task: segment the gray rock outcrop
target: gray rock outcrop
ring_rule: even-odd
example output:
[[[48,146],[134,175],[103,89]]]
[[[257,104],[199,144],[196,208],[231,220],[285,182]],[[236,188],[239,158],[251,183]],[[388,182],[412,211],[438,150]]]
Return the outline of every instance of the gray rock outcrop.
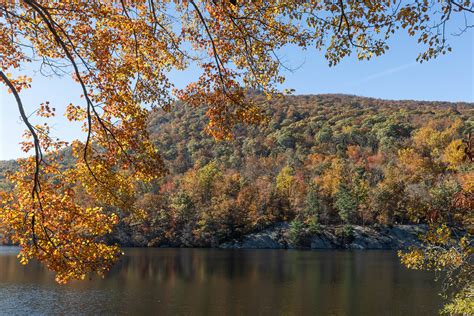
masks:
[[[427,225],[407,225],[385,226],[368,227],[364,226],[352,226],[352,232],[350,236],[345,236],[342,232],[342,226],[322,226],[319,233],[306,236],[307,243],[296,245],[292,244],[289,240],[289,227],[288,223],[280,223],[271,227],[261,231],[247,235],[239,240],[233,240],[220,244],[218,248],[231,249],[263,249],[267,248],[272,249],[297,248],[304,249],[393,249],[406,249],[412,246],[418,246],[421,244],[418,236],[427,231]]]

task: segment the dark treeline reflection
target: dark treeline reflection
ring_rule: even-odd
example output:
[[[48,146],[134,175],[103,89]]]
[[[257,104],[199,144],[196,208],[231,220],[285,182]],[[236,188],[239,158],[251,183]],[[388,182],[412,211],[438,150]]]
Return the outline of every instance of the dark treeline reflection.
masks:
[[[425,315],[435,314],[442,304],[442,300],[437,294],[439,287],[432,280],[433,276],[428,273],[405,270],[399,263],[395,253],[386,251],[345,252],[329,251],[239,250],[177,249],[125,249],[126,254],[104,280],[94,277],[88,280],[61,286],[54,283],[54,275],[38,264],[32,263],[24,267],[20,265],[16,256],[16,249],[0,247],[0,308],[2,312],[53,314],[113,314],[117,313],[171,315],[408,315],[416,314]]]

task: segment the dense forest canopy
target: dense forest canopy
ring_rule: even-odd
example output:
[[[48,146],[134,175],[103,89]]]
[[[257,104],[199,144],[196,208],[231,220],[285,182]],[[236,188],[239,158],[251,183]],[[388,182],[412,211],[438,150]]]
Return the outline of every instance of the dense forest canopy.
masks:
[[[424,62],[451,51],[448,29],[452,21],[462,21],[456,28],[461,36],[471,28],[468,16],[474,12],[474,5],[470,0],[392,1],[234,1],[194,0],[63,1],[23,0],[0,2],[0,79],[12,95],[27,129],[22,148],[33,155],[19,161],[18,171],[9,177],[14,189],[0,192],[0,220],[21,248],[21,263],[37,258],[56,272],[58,282],[84,278],[88,272],[105,273],[120,255],[119,247],[105,243],[102,237],[111,232],[121,219],[139,223],[154,220],[166,232],[186,235],[190,243],[204,244],[282,219],[296,219],[299,226],[309,222],[316,229],[318,221],[354,223],[442,220],[449,224],[466,222],[466,212],[472,205],[472,173],[466,163],[470,158],[469,108],[430,109],[429,118],[422,122],[423,110],[381,110],[356,99],[344,108],[337,100],[326,105],[310,100],[293,109],[290,101],[279,101],[277,87],[283,80],[279,50],[287,45],[323,50],[329,64],[334,65],[352,54],[363,61],[384,54],[389,48],[389,39],[404,31],[418,40],[420,51],[417,61]],[[66,114],[68,120],[82,122],[87,138],[69,143],[49,136],[49,124],[37,124],[25,111],[20,92],[30,87],[31,80],[21,67],[33,61],[40,65],[38,71],[47,76],[71,75],[82,91],[83,103],[67,105]],[[180,117],[179,132],[191,139],[186,144],[163,134],[154,138],[153,122],[148,131],[149,110],[167,109],[172,120],[175,99],[194,109],[200,109],[208,119],[205,127],[187,113]],[[202,70],[196,81],[181,89],[173,87],[172,71],[187,69],[192,64]],[[54,121],[55,107],[44,100],[38,100],[38,116]],[[269,123],[262,135],[251,129],[246,131],[239,124],[260,124]],[[215,146],[206,134],[223,141]],[[248,97],[253,90],[261,91],[263,95]],[[167,120],[166,116],[152,116],[152,120]],[[225,141],[237,138],[235,148]],[[174,160],[169,173],[164,164]],[[158,232],[151,232],[159,238],[169,238]],[[160,209],[148,217],[152,207]]]
[[[417,102],[413,101],[389,101],[340,95],[322,95],[318,96],[293,96],[276,99],[267,103],[268,121],[257,127],[236,126],[234,140],[217,142],[205,136],[204,112],[192,111],[183,104],[167,115],[151,115],[149,130],[152,138],[159,148],[170,174],[148,189],[137,199],[137,203],[149,203],[144,206],[161,219],[156,221],[164,235],[153,236],[165,243],[176,242],[188,230],[189,245],[208,246],[253,230],[257,230],[277,221],[294,220],[316,230],[319,224],[387,224],[441,221],[453,225],[472,225],[472,195],[469,190],[473,180],[473,172],[467,150],[474,125],[474,106],[468,103]],[[454,206],[453,197],[463,198],[471,204]],[[263,99],[263,95],[255,94],[252,98]],[[170,238],[166,234],[179,234]],[[181,216],[192,216],[186,220]]]
[[[105,203],[99,205],[121,215],[127,226],[153,245],[198,246],[211,246],[282,221],[292,221],[304,230],[317,230],[321,224],[398,224],[442,222],[465,227],[472,225],[472,195],[464,197],[469,205],[453,205],[452,200],[468,193],[474,174],[467,151],[469,143],[468,135],[474,131],[474,103],[460,103],[407,101],[391,101],[343,95],[286,96],[267,101],[262,93],[254,93],[250,96],[257,102],[266,102],[267,120],[258,126],[237,125],[234,130],[234,139],[217,141],[209,137],[206,131],[205,110],[195,110],[182,103],[175,105],[173,111],[152,113],[148,121],[148,129],[153,143],[160,149],[168,175],[148,183],[134,182],[132,194],[126,194],[127,204],[121,208]],[[70,149],[64,152],[63,165],[72,164]],[[15,164],[11,162],[1,167],[14,170]]]

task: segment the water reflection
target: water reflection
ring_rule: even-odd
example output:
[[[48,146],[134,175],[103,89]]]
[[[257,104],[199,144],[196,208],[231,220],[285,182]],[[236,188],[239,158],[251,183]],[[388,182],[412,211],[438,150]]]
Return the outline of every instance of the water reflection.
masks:
[[[427,315],[435,314],[443,303],[437,293],[439,286],[432,281],[432,274],[406,270],[399,264],[395,253],[384,251],[348,252],[328,251],[236,250],[175,249],[127,249],[126,254],[105,279],[93,278],[84,282],[73,282],[64,287],[54,283],[54,276],[39,265],[34,263],[24,267],[18,263],[15,249],[0,247],[0,313],[41,314],[109,314],[206,315],[410,315],[414,314]]]

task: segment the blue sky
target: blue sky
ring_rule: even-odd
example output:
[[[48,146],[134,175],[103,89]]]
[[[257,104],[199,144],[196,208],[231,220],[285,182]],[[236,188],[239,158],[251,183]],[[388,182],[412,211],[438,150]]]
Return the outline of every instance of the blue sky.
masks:
[[[414,39],[398,35],[391,43],[391,49],[384,55],[368,61],[358,61],[353,55],[334,67],[329,67],[321,52],[314,50],[303,51],[293,47],[283,50],[280,54],[290,67],[297,68],[294,72],[285,71],[286,81],[280,88],[293,88],[297,94],[341,93],[395,100],[402,99],[420,100],[463,101],[474,102],[474,34],[472,30],[461,37],[450,37],[453,52],[422,64],[416,63],[416,57],[421,48]],[[80,88],[69,78],[45,78],[38,74],[33,74],[33,69],[25,68],[24,72],[33,77],[32,88],[21,93],[22,98],[28,113],[32,113],[41,102],[48,101],[57,109],[58,115],[51,123],[53,134],[67,140],[84,137],[79,127],[70,123],[63,117],[64,109],[69,103],[82,104]],[[13,98],[2,85],[0,91],[0,160],[12,159],[26,155],[20,149],[19,144],[24,129]],[[189,72],[183,73],[174,73],[172,78],[177,87],[183,87],[192,77]]]

